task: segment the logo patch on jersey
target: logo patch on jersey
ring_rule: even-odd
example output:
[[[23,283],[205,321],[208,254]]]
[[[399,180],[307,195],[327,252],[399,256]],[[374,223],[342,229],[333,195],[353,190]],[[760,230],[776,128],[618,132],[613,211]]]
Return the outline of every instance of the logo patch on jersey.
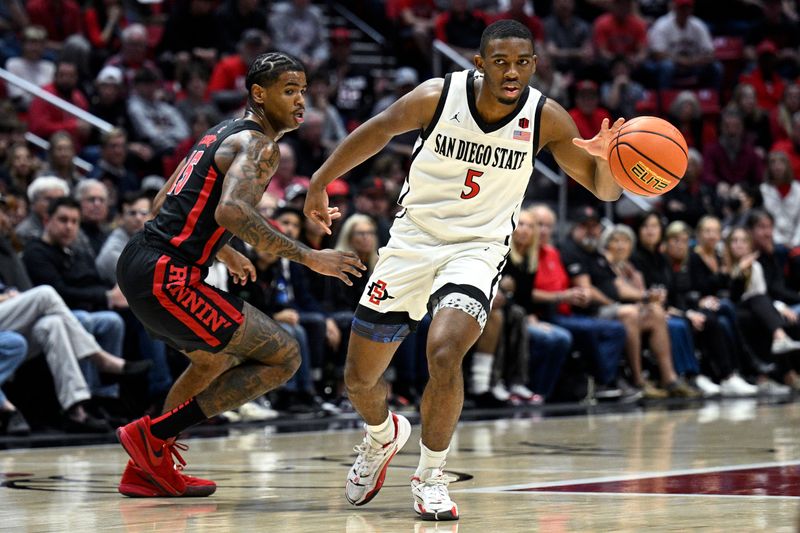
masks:
[[[381,280],[377,280],[370,285],[368,290],[369,298],[369,302],[375,305],[380,305],[381,302],[393,298],[386,289],[387,283]]]
[[[527,142],[531,141],[531,132],[529,131],[514,130],[513,135],[513,139]],[[528,120],[526,119],[520,119],[523,120]]]
[[[530,122],[528,118],[520,118],[518,122],[519,127],[523,129],[528,129]]]
[[[198,146],[210,146],[216,141],[217,137],[216,135],[210,134],[211,135],[206,135],[202,138],[198,144]]]
[[[461,112],[456,112],[450,120],[454,120],[459,123],[460,123],[459,114]]]

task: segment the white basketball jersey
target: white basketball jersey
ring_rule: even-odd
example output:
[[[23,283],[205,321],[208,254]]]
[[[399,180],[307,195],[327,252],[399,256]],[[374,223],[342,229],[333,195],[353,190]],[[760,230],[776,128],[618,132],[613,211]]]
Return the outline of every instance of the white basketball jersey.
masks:
[[[473,70],[451,73],[446,76],[442,94],[432,121],[415,142],[408,178],[400,195],[399,204],[406,209],[402,214],[428,233],[442,240],[456,242],[472,240],[500,241],[506,243],[515,226],[523,197],[533,171],[535,154],[538,149],[541,110],[546,99],[538,90],[528,87],[524,89],[514,111],[497,123],[487,124],[477,112],[474,80],[483,75]]]

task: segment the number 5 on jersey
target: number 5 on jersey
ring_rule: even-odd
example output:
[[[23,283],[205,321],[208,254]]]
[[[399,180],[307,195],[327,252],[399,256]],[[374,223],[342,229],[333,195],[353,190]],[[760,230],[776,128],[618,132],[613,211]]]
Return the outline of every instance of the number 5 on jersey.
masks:
[[[195,150],[187,159],[185,164],[181,171],[179,176],[174,183],[168,194],[173,195],[179,194],[185,185],[194,169],[195,166],[204,154],[204,150]]]
[[[482,171],[478,171],[473,169],[469,169],[467,173],[464,185],[469,188],[469,191],[462,191],[460,197],[463,199],[469,199],[473,198],[479,194],[480,190],[480,185],[474,181],[474,179],[483,175],[485,173]]]

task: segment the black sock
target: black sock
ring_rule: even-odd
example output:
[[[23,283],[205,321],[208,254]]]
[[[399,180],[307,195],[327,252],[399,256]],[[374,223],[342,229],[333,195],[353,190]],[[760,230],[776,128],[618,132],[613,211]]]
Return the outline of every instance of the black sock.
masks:
[[[150,431],[157,438],[164,440],[177,436],[182,431],[207,419],[208,418],[201,410],[194,397],[170,411],[151,421]]]

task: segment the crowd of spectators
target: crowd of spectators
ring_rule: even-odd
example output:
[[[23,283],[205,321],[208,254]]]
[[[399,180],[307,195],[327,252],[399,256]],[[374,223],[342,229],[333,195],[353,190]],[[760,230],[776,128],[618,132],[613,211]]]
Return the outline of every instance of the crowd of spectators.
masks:
[[[533,32],[538,62],[532,85],[566,108],[584,138],[593,136],[605,118],[661,115],[681,130],[690,148],[687,172],[676,189],[646,205],[620,200],[605,218],[598,202],[573,182],[568,187],[568,220],[556,220],[557,190],[538,171],[533,177],[511,243],[511,252],[487,326],[464,364],[469,403],[481,407],[588,400],[629,402],[670,397],[788,395],[800,390],[800,89],[800,38],[797,0],[719,1],[711,0],[364,0],[346,3],[349,9],[388,38],[380,65],[358,60],[355,26],[331,27],[327,4],[305,0],[6,0],[0,4],[0,64],[11,74],[107,122],[111,129],[96,127],[14,83],[0,82],[0,387],[0,435],[52,427],[81,432],[106,431],[127,418],[156,413],[186,361],[170,347],[149,337],[116,285],[115,265],[123,246],[148,220],[153,197],[203,132],[224,118],[241,115],[245,101],[244,78],[250,60],[267,50],[281,50],[299,57],[307,67],[306,121],[280,142],[281,163],[257,209],[276,229],[313,247],[354,250],[371,270],[387,238],[417,133],[396,137],[380,155],[329,186],[330,202],[343,213],[329,237],[301,215],[309,178],[348,132],[433,75],[433,40],[441,40],[469,59],[476,51],[482,30],[494,20],[514,17]],[[214,421],[262,420],[282,415],[330,416],[350,409],[341,381],[352,315],[368,276],[348,286],[235,241],[257,266],[257,281],[236,287],[220,264],[211,267],[208,280],[268,313],[299,341],[304,364],[286,386]],[[402,345],[388,374],[393,406],[414,408],[426,379],[425,346],[428,316]],[[543,150],[539,160],[555,170],[553,158]]]

